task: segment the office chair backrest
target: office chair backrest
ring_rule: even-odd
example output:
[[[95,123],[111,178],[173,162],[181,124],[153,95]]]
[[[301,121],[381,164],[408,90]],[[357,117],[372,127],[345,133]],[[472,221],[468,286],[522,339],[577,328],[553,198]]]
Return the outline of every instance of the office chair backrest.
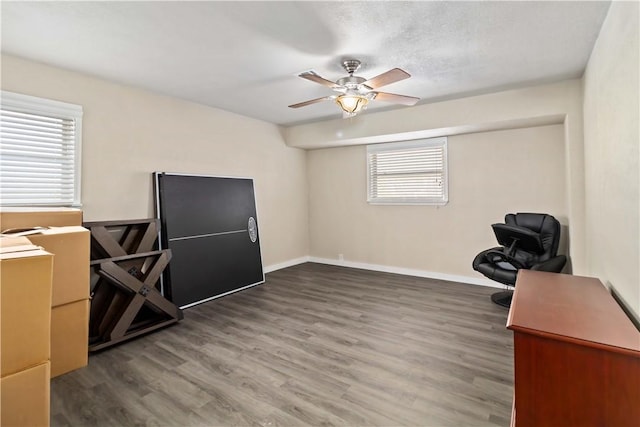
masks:
[[[544,253],[538,256],[538,262],[543,262],[557,255],[560,237],[560,223],[552,216],[547,214],[527,213],[519,213],[515,214],[509,214],[505,215],[505,224],[524,227],[540,234],[542,245],[544,249]]]

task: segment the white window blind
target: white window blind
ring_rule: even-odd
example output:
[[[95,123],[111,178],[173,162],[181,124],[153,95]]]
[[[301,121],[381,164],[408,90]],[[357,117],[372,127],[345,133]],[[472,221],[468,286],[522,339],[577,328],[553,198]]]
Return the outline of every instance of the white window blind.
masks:
[[[2,91],[0,97],[0,205],[5,206],[80,206],[80,159],[82,107],[71,104]]]
[[[448,199],[447,174],[447,138],[442,138],[369,145],[367,148],[368,180],[368,202],[375,204],[427,204],[442,205],[447,203]]]

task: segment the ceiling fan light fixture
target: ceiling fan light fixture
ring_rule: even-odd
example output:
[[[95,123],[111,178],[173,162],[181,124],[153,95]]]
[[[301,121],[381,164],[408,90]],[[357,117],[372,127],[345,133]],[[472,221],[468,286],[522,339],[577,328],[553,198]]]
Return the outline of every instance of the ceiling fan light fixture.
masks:
[[[350,115],[354,115],[361,111],[365,108],[368,103],[369,99],[365,96],[353,94],[345,94],[337,97],[335,101],[342,109],[346,113]]]
[[[353,117],[366,108],[370,100],[378,100],[390,103],[411,106],[416,104],[420,98],[377,91],[378,88],[409,78],[410,74],[399,68],[392,69],[368,80],[362,77],[352,75],[361,65],[360,61],[352,59],[343,61],[342,65],[349,75],[334,81],[328,80],[311,71],[302,72],[299,77],[327,87],[340,94],[338,95],[326,96],[290,105],[289,108],[298,108],[328,100],[334,100],[339,105],[343,112],[343,117]]]

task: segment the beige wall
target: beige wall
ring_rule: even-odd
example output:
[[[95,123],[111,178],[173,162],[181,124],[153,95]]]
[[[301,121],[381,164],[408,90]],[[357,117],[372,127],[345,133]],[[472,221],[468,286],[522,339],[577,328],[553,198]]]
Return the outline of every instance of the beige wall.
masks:
[[[586,275],[584,229],[584,172],[582,86],[581,80],[567,80],[561,82],[427,104],[376,113],[370,112],[349,120],[340,119],[294,126],[285,130],[285,137],[288,145],[303,148],[313,148],[374,143],[395,140],[464,134],[562,123],[564,127],[565,189],[568,221],[567,236],[569,243],[570,261],[573,272]]]
[[[588,273],[600,278],[614,288],[640,320],[640,182],[639,169],[640,143],[639,126],[640,110],[639,105],[640,81],[639,34],[640,20],[639,2],[613,2],[589,61],[584,78],[584,116],[586,191],[586,224]]]
[[[308,252],[308,231],[306,161],[305,151],[285,146],[278,128],[274,125],[215,109],[16,58],[2,55],[2,89],[82,105],[84,109],[82,165],[82,200],[85,220],[137,219],[154,216],[151,172],[158,171],[248,177],[254,178],[257,198],[263,260],[266,266],[305,256]]]
[[[358,146],[308,151],[308,165],[310,208],[310,255],[316,257],[336,260],[343,253],[345,261],[396,267],[456,276],[482,277],[470,268],[474,256],[482,250],[497,245],[489,224],[502,221],[506,212],[550,212],[566,225],[567,221],[567,208],[565,188],[565,162],[564,129],[562,125],[536,127],[453,136],[448,138],[449,203],[444,206],[405,206],[369,205],[366,201],[366,146]]]

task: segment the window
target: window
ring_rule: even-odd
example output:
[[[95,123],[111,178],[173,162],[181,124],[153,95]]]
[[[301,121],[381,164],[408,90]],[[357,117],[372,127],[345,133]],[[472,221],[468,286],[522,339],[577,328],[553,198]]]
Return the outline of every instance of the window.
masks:
[[[367,146],[368,191],[368,202],[374,204],[411,204],[442,205],[447,203],[448,199],[447,170],[447,137],[371,145]]]
[[[2,91],[0,101],[0,206],[80,206],[80,160],[82,107],[71,104]]]

